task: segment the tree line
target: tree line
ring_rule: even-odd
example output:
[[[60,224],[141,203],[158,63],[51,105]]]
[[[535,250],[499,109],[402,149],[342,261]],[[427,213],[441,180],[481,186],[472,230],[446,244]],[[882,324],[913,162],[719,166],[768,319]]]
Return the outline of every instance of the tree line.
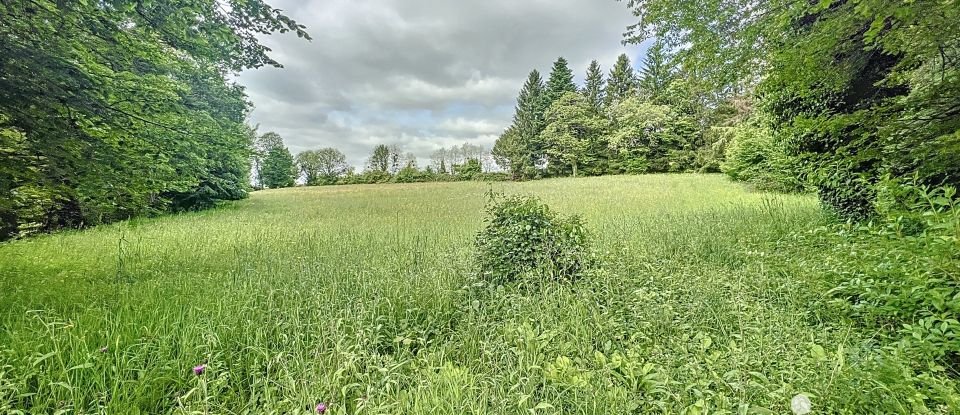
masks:
[[[704,99],[693,76],[677,65],[663,43],[656,43],[647,52],[640,70],[635,71],[627,54],[620,55],[606,77],[597,61],[593,60],[587,69],[582,86],[577,86],[567,60],[561,57],[556,60],[545,82],[537,70],[531,71],[518,96],[512,123],[498,139],[492,153],[498,164],[509,170],[513,179],[528,179],[545,177],[634,173],[718,171],[722,153],[709,127],[716,122],[715,117],[729,118],[730,110],[727,106],[710,106]]]
[[[252,160],[254,188],[277,188],[290,187],[299,183],[308,186],[352,184],[399,183],[439,181],[478,180],[505,180],[507,175],[498,172],[490,154],[484,147],[467,143],[457,146],[445,147],[435,150],[431,156],[431,163],[422,168],[418,166],[417,158],[413,153],[403,152],[399,146],[381,144],[374,147],[362,172],[356,173],[354,166],[347,163],[345,154],[333,147],[302,151],[294,156],[284,144],[282,138],[274,132],[268,132],[256,138]]]
[[[268,49],[257,41],[258,35],[289,31],[309,40],[305,28],[260,0],[183,0],[175,3],[125,0],[83,2],[42,0],[0,2],[0,240],[66,227],[89,226],[143,215],[206,208],[220,201],[244,198],[249,187],[249,158],[254,133],[244,122],[251,107],[242,88],[229,79],[242,69],[281,65],[268,56]]]

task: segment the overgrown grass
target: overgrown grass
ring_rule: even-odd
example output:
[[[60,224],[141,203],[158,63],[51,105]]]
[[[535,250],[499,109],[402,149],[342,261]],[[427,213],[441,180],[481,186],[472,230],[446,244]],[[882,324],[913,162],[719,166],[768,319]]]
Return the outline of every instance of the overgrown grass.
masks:
[[[662,175],[547,180],[527,183],[438,183],[304,188],[257,192],[248,200],[212,211],[123,223],[0,245],[0,412],[81,413],[305,413],[321,400],[336,414],[679,413],[786,413],[792,395],[810,394],[816,412],[897,412],[908,407],[917,389],[886,387],[903,376],[867,368],[870,340],[825,300],[825,293],[837,284],[804,267],[824,252],[817,235],[802,233],[825,222],[814,197],[751,193],[717,175]],[[481,226],[484,192],[536,194],[557,212],[582,216],[604,261],[598,270],[572,283],[552,282],[530,289],[489,286],[476,276],[472,241]],[[198,377],[190,369],[204,362],[209,368]],[[885,398],[869,403],[860,398],[879,395]]]

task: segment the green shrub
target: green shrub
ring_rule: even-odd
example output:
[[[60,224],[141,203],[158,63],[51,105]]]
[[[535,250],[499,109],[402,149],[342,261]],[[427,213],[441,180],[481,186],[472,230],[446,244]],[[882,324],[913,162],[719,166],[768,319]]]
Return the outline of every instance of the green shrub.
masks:
[[[453,171],[459,180],[471,180],[475,177],[483,173],[479,159],[470,158],[465,163],[453,166]]]
[[[544,278],[554,280],[573,281],[593,263],[589,245],[589,236],[579,216],[562,217],[551,211],[548,206],[535,197],[518,195],[504,196],[491,193],[486,211],[488,215],[486,227],[477,234],[476,242],[480,271],[483,278],[496,283],[511,283],[527,277]]]
[[[783,147],[775,139],[772,131],[768,128],[745,123],[733,128],[732,137],[726,147],[725,152],[725,160],[720,166],[721,170],[734,180],[745,182],[761,190],[788,192],[803,190],[803,186],[795,160],[788,155]]]
[[[878,210],[882,215],[878,222],[844,233],[837,249],[844,252],[835,271],[843,282],[831,292],[848,310],[851,316],[886,339],[887,348],[910,360],[919,372],[960,374],[960,224],[960,207],[957,202],[955,189],[948,187],[933,189],[888,181],[881,186]]]

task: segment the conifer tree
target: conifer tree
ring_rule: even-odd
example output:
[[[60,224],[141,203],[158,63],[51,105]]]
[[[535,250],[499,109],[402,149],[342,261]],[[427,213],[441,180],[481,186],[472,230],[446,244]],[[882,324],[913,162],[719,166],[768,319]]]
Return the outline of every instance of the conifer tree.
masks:
[[[532,70],[519,94],[514,119],[515,130],[518,135],[518,140],[523,146],[530,161],[529,165],[533,166],[542,155],[542,143],[540,143],[539,136],[544,126],[544,115],[547,105],[545,93],[546,88],[538,70]]]
[[[584,87],[581,93],[587,100],[596,114],[602,111],[604,99],[604,89],[605,83],[599,63],[595,60],[593,60],[587,70],[586,74]]]
[[[574,76],[565,58],[559,57],[554,63],[547,84],[546,96],[547,102],[545,108],[557,100],[567,92],[577,92],[577,88],[573,80]]]
[[[668,89],[675,76],[674,66],[664,44],[658,41],[648,50],[644,60],[643,66],[640,71],[639,84],[640,92],[644,97],[649,99],[658,104],[663,104]]]
[[[620,102],[636,94],[636,87],[637,81],[629,57],[625,54],[621,54],[617,60],[609,75],[606,88],[605,105],[609,107],[618,102]]]

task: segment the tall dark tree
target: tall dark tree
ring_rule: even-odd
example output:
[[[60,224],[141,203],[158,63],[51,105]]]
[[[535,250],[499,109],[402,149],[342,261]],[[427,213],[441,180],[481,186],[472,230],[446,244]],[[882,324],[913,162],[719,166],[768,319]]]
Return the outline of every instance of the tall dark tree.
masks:
[[[584,86],[581,92],[588,102],[595,113],[600,114],[603,108],[605,93],[605,82],[599,62],[593,59],[588,68],[586,73]]]
[[[659,41],[648,49],[643,62],[643,66],[640,70],[639,79],[639,89],[642,96],[658,104],[664,104],[668,88],[675,78],[675,68],[664,43]]]
[[[506,142],[499,146],[501,155],[509,154],[511,172],[515,177],[530,176],[534,175],[534,168],[543,154],[543,144],[540,140],[539,136],[544,126],[544,113],[546,109],[546,88],[538,70],[532,70],[529,75],[519,94],[511,127],[508,131],[510,135],[501,136],[501,141],[506,136],[510,145]]]
[[[560,56],[553,64],[546,86],[545,97],[547,107],[564,95],[569,92],[577,92],[577,88],[573,80],[574,76],[572,71],[569,67],[567,60]]]
[[[609,107],[637,94],[637,80],[629,58],[626,54],[620,54],[608,77],[605,93],[605,105]]]

